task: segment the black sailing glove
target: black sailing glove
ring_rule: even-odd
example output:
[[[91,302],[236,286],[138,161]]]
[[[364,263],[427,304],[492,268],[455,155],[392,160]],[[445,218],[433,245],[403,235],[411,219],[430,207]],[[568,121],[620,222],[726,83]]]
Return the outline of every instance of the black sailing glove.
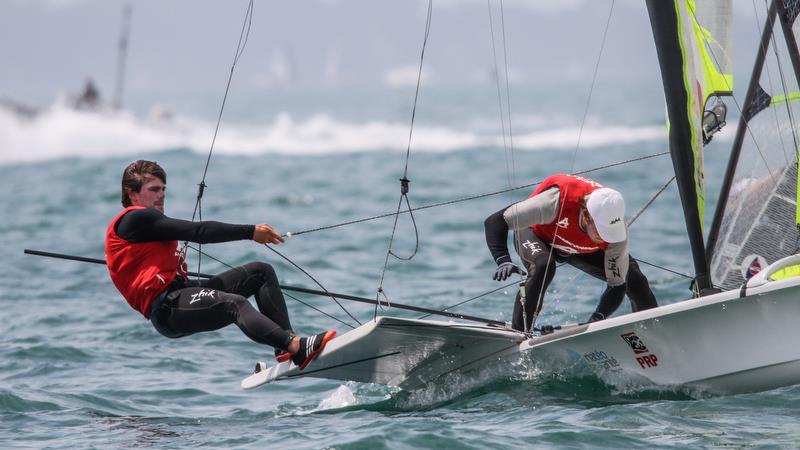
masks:
[[[503,281],[507,279],[512,273],[517,273],[523,275],[525,274],[519,267],[514,264],[510,262],[504,262],[498,266],[492,278],[496,281]]]

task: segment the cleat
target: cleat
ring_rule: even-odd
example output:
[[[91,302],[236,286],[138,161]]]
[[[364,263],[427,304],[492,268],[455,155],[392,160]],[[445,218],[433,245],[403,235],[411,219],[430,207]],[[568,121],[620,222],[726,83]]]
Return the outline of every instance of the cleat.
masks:
[[[260,373],[261,371],[266,370],[267,366],[268,365],[264,362],[257,362],[254,370],[254,374]]]

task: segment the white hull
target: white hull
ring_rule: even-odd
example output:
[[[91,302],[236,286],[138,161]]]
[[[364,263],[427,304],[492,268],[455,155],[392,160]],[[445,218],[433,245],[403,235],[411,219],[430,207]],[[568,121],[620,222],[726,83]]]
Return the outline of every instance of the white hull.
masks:
[[[731,393],[759,391],[800,383],[800,277],[782,281],[774,281],[759,287],[749,289],[746,297],[740,297],[740,291],[729,291],[606,320],[531,339],[521,344],[519,350],[534,360],[544,359],[587,365],[603,379],[612,384],[631,381],[649,383],[660,386],[685,386],[696,387],[706,391]],[[636,351],[625,339],[639,341],[643,347]]]
[[[313,377],[383,384],[412,389],[434,382],[444,374],[461,371],[465,367],[471,367],[478,363],[497,359],[496,355],[511,351],[516,352],[525,337],[522,333],[484,326],[450,322],[380,317],[331,340],[321,354],[301,372],[292,362],[276,364],[246,378],[241,383],[243,388],[250,389],[275,380],[303,377]]]
[[[744,298],[739,291],[730,291],[583,325],[572,326],[548,335],[522,340],[519,333],[490,327],[447,322],[380,317],[331,341],[318,359],[301,372],[290,362],[275,365],[242,381],[243,388],[252,388],[271,381],[305,376],[385,384],[411,389],[437,382],[452,374],[469,376],[485,368],[523,359],[546,363],[550,371],[554,362],[560,367],[589,368],[608,384],[671,387],[682,386],[720,393],[752,392],[800,383],[800,281],[800,277],[781,281],[763,282],[761,286],[749,288]]]

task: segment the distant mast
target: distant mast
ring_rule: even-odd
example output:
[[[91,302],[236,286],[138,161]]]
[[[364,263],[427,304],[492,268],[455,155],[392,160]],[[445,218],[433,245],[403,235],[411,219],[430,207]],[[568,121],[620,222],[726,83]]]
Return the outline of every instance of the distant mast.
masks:
[[[130,23],[132,8],[130,4],[126,4],[123,11],[123,18],[122,29],[118,45],[118,55],[116,77],[114,100],[112,105],[115,110],[122,109],[122,104],[124,85],[125,69],[130,29]]]

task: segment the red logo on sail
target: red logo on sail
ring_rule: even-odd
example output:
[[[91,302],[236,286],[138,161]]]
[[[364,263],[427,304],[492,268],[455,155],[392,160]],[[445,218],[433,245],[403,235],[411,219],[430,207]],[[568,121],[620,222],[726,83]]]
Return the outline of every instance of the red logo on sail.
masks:
[[[754,275],[760,272],[762,268],[760,263],[759,263],[758,259],[754,259],[751,263],[748,268],[746,274],[746,278],[748,279],[752,277]]]
[[[768,263],[764,257],[755,254],[751,254],[742,259],[742,263],[740,268],[742,276],[745,280],[749,280],[749,279],[757,274],[762,270],[768,266]]]

